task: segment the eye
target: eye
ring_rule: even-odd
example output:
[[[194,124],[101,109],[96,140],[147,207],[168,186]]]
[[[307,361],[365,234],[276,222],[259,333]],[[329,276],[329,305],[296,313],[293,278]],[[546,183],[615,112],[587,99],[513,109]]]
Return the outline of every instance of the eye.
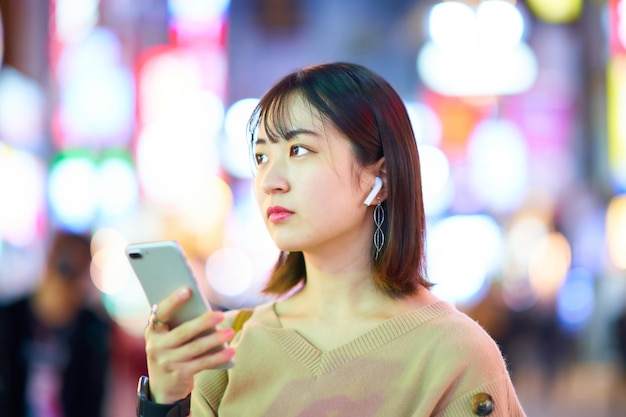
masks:
[[[259,165],[268,161],[267,155],[261,153],[257,153],[254,155],[256,164]]]
[[[290,156],[297,157],[302,156],[310,152],[310,150],[300,145],[293,145],[290,149]]]

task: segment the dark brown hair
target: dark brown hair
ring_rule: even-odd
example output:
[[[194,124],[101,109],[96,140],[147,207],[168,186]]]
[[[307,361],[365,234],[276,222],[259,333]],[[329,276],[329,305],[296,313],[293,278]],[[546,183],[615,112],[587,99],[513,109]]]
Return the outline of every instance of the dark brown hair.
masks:
[[[288,126],[290,97],[297,93],[351,141],[356,161],[363,167],[371,166],[385,156],[387,199],[382,203],[385,214],[384,228],[385,243],[377,259],[374,259],[374,248],[372,244],[373,271],[378,288],[392,297],[400,297],[413,294],[422,286],[428,288],[433,285],[426,279],[425,256],[425,214],[423,206],[420,165],[416,141],[405,105],[393,87],[378,75],[360,65],[339,62],[307,67],[286,76],[277,82],[261,99],[248,123],[250,147],[254,146],[260,124],[264,125],[270,140],[277,141]],[[304,258],[301,252],[282,252],[265,289],[266,293],[279,295],[289,292],[306,278]]]

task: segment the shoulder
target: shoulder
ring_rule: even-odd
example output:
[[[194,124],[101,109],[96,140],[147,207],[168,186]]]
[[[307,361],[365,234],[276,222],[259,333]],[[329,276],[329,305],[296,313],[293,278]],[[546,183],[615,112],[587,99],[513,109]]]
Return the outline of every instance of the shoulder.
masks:
[[[16,347],[24,340],[30,337],[32,330],[32,316],[28,298],[21,298],[2,305],[0,305],[0,350],[8,349],[12,347]]]
[[[21,297],[19,298],[15,298],[3,301],[0,301],[0,311],[5,312],[9,312],[21,310],[28,309],[29,297]]]
[[[445,387],[446,399],[444,409],[438,416],[449,416],[472,415],[470,407],[479,398],[486,395],[503,409],[504,415],[523,416],[502,352],[494,340],[480,324],[468,315],[449,305],[446,312],[427,322],[422,338],[428,338],[425,343],[429,345],[429,362],[426,366],[433,369],[434,386]]]
[[[0,303],[0,320],[7,320],[13,322],[14,319],[25,320],[30,317],[30,313],[29,298],[25,297],[25,298],[14,299],[10,301],[4,303]]]
[[[457,342],[461,345],[488,348],[498,348],[494,340],[480,324],[480,323],[463,312],[451,306],[450,313],[445,316],[439,324],[442,328],[448,330],[447,334],[451,342]]]
[[[416,310],[408,315],[411,331],[407,334],[408,338],[405,343],[418,347],[423,359],[428,358],[427,362],[433,362],[442,369],[449,369],[452,373],[464,370],[486,368],[492,369],[496,372],[502,372],[503,366],[503,359],[500,349],[493,339],[479,323],[447,302],[441,301]]]
[[[506,366],[500,349],[494,340],[478,322],[449,304],[445,303],[444,313],[438,315],[424,325],[423,330],[419,336],[428,340],[431,347],[433,360],[442,362],[442,366],[464,371],[469,374],[475,374],[476,379],[491,378],[498,374],[507,373]]]

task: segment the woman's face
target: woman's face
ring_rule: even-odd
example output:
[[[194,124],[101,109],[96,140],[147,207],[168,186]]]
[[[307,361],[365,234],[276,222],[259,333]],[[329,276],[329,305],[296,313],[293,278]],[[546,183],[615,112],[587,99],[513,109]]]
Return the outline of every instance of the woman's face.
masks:
[[[369,255],[373,230],[373,221],[363,202],[374,183],[374,174],[360,168],[356,162],[349,142],[330,122],[322,120],[318,112],[296,94],[289,102],[290,114],[287,123],[287,136],[272,144],[266,133],[265,126],[261,125],[254,151],[258,169],[255,179],[255,189],[259,206],[269,232],[277,246],[284,251],[301,251],[307,253],[340,254],[355,246]]]

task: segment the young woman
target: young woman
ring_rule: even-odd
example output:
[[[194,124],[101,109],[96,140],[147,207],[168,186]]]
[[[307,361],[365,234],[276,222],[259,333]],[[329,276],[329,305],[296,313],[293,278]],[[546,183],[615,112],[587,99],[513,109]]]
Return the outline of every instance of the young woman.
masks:
[[[254,182],[258,203],[272,238],[282,252],[265,292],[277,295],[275,302],[258,306],[237,335],[231,327],[237,312],[211,312],[170,330],[166,323],[174,311],[188,299],[190,290],[184,289],[159,303],[145,332],[149,379],[142,377],[137,414],[146,417],[187,415],[191,407],[193,416],[283,416],[524,416],[499,349],[485,331],[471,319],[431,294],[424,263],[425,216],[423,207],[418,150],[407,112],[400,97],[385,80],[363,67],[345,62],[307,67],[283,78],[262,98],[250,121],[250,142],[257,170]],[[221,328],[209,336],[195,337],[214,326]],[[235,364],[229,370],[219,369],[233,359]],[[215,353],[216,348],[228,341],[230,346]]]

